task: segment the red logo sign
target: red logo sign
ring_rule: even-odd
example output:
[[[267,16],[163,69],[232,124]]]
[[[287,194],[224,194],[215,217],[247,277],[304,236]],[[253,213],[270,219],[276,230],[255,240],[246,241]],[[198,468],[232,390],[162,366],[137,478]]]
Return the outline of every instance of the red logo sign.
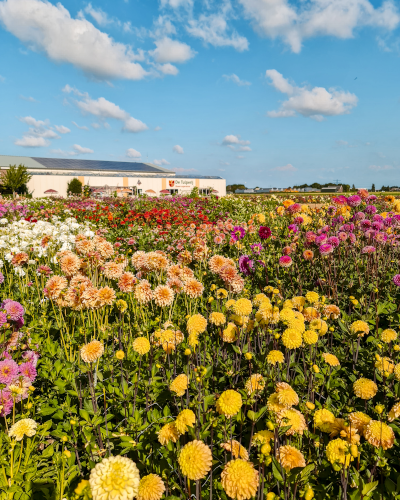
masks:
[[[173,180],[169,180],[169,187],[174,187],[175,181]]]

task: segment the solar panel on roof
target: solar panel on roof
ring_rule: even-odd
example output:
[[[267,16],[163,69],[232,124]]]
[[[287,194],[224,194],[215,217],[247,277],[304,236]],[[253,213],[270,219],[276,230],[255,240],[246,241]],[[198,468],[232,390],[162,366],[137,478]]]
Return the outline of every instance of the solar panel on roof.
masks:
[[[150,172],[159,173],[164,171],[169,172],[167,169],[150,166],[144,163],[111,161],[91,160],[71,159],[49,158],[43,158],[33,157],[33,159],[45,167],[51,169],[68,169],[95,170],[113,170],[122,171],[145,172]]]

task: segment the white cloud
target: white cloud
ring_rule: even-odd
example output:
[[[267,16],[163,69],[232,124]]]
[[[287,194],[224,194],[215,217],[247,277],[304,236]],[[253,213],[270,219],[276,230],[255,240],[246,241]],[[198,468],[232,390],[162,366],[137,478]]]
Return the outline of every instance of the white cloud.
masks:
[[[184,150],[183,149],[180,145],[175,145],[173,148],[173,152],[174,152],[178,154],[184,154]]]
[[[132,148],[128,148],[126,152],[126,156],[130,158],[141,158],[141,153],[136,150]]]
[[[88,132],[89,128],[86,126],[82,126],[78,125],[75,121],[72,121],[72,124],[77,127],[77,128],[83,130],[87,130]]]
[[[245,14],[253,23],[258,32],[272,39],[282,38],[286,44],[290,46],[292,51],[298,53],[301,49],[303,39],[318,36],[331,36],[343,39],[353,38],[355,29],[365,26],[375,27],[383,30],[392,31],[398,26],[400,19],[396,4],[391,0],[386,0],[377,8],[368,0],[311,0],[297,3],[286,0],[239,0],[244,8]]]
[[[38,102],[37,100],[32,97],[28,97],[21,95],[20,94],[20,99],[30,102]]]
[[[154,129],[154,131],[158,131],[162,130],[162,127],[158,126],[157,125]]]
[[[133,117],[127,112],[114,103],[111,102],[102,97],[95,99],[91,99],[88,95],[82,100],[74,102],[84,114],[90,114],[101,119],[114,119],[122,122],[124,131],[135,133],[143,131],[148,129],[147,125],[141,121]]]
[[[175,9],[176,8],[193,5],[192,4],[192,0],[161,0],[161,6],[164,7],[168,6]]]
[[[348,146],[349,143],[346,141],[342,140],[338,140],[336,141],[335,141],[337,146]]]
[[[248,152],[253,150],[248,146],[241,146],[239,147],[233,150],[237,151],[242,152]]]
[[[209,44],[216,47],[232,47],[240,52],[247,50],[249,45],[248,40],[234,31],[229,34],[228,29],[227,19],[229,8],[228,6],[219,13],[209,15],[201,14],[197,20],[193,19],[189,20],[187,28],[188,33],[193,36],[202,40],[205,44]]]
[[[380,166],[376,165],[371,165],[370,164],[369,169],[375,171],[379,171],[392,170],[393,168],[393,166],[387,165]]]
[[[240,136],[232,135],[229,135],[225,136],[222,142],[223,145],[246,145],[250,144],[250,141],[246,140],[242,140],[241,141]]]
[[[174,40],[168,37],[163,38],[155,41],[156,49],[149,52],[154,58],[156,62],[161,63],[183,63],[194,57],[196,53],[190,46],[185,43]]]
[[[73,144],[73,149],[69,151],[65,151],[60,149],[55,149],[51,150],[52,153],[66,157],[82,155],[83,154],[91,154],[95,152],[93,150],[89,148],[83,147],[77,144]]]
[[[90,3],[85,7],[84,12],[92,17],[96,22],[99,26],[105,26],[112,23],[113,22],[104,11],[100,8],[94,8]]]
[[[243,159],[246,157],[242,155],[237,155],[236,158],[239,159]]]
[[[0,75],[0,82],[2,82],[3,83],[6,79],[4,76]]]
[[[90,125],[95,129],[97,129],[101,128],[101,125],[99,123],[95,122]]]
[[[156,68],[163,73],[163,74],[168,75],[176,76],[179,72],[178,68],[175,66],[169,63],[164,63],[166,64],[160,64],[156,65]]]
[[[78,96],[83,97],[88,97],[88,95],[87,93],[83,93],[76,88],[77,87],[72,87],[68,84],[67,84],[62,88],[62,92],[70,94],[71,93]]]
[[[133,80],[143,79],[147,73],[141,65],[135,62],[136,56],[130,46],[116,42],[108,35],[98,29],[91,23],[85,19],[73,19],[67,9],[60,3],[54,5],[46,0],[3,0],[0,4],[0,20],[5,28],[30,48],[44,52],[52,61],[70,63],[86,73],[99,79],[108,79],[117,78]]]
[[[233,74],[229,75],[223,75],[223,79],[224,77],[227,81],[231,81],[234,83],[239,86],[250,86],[251,84],[252,83],[247,81],[241,80],[236,74]]]
[[[170,161],[169,163],[166,159],[160,159],[162,160],[155,159],[153,163],[159,166],[166,165],[170,165]]]
[[[219,163],[219,165],[224,166],[228,166],[231,164],[228,162],[220,160]]]
[[[266,71],[266,75],[271,81],[271,85],[281,92],[286,94],[290,97],[281,104],[281,108],[276,111],[268,111],[268,116],[273,118],[294,116],[298,113],[305,117],[311,118],[317,121],[323,121],[324,117],[347,114],[357,105],[358,100],[357,96],[349,92],[341,91],[331,88],[328,90],[323,87],[315,87],[310,89],[293,85],[277,71],[275,69]]]
[[[290,164],[288,164],[284,166],[274,167],[276,168],[270,169],[273,171],[284,172],[294,172],[298,170],[298,169],[293,166],[293,165],[289,163]]]
[[[71,132],[71,131],[68,127],[62,126],[64,125],[58,126],[56,124],[55,129],[61,134],[66,134]]]
[[[42,147],[50,145],[49,141],[42,137],[35,136],[29,135],[24,135],[21,139],[17,139],[14,143],[15,145],[25,147]]]
[[[41,120],[37,120],[29,115],[25,117],[21,117],[20,121],[28,125],[29,126],[29,130],[23,134],[23,137],[14,141],[14,144],[19,146],[26,147],[41,147],[50,145],[50,139],[58,139],[60,138],[51,126],[48,120],[43,121]]]
[[[83,147],[77,144],[75,144],[74,143],[73,148],[77,153],[78,154],[89,154],[94,153],[94,150],[93,150],[89,148]]]

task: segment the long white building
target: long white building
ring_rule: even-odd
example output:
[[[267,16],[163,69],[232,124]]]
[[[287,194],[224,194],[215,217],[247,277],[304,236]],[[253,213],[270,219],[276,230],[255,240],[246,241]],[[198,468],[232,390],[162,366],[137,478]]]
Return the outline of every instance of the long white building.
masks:
[[[32,176],[28,186],[29,191],[36,197],[52,195],[67,196],[67,183],[74,178],[78,178],[84,185],[89,185],[96,194],[110,194],[116,191],[119,195],[140,194],[146,194],[150,196],[158,196],[162,194],[189,194],[195,186],[203,195],[212,191],[219,196],[226,196],[226,180],[216,176],[178,176],[174,171],[149,163],[68,159],[13,156],[0,155],[0,170],[7,169],[11,165],[24,165]]]

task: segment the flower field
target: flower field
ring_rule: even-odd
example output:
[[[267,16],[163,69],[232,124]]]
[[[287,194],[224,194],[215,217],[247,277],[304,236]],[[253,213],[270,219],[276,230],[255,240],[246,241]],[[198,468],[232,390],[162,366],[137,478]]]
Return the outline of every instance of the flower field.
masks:
[[[0,202],[0,338],[0,499],[69,500],[251,499],[360,500],[400,499],[400,337],[400,200],[390,196],[374,196],[361,189],[356,195],[327,198],[276,197],[174,198],[44,199]]]

